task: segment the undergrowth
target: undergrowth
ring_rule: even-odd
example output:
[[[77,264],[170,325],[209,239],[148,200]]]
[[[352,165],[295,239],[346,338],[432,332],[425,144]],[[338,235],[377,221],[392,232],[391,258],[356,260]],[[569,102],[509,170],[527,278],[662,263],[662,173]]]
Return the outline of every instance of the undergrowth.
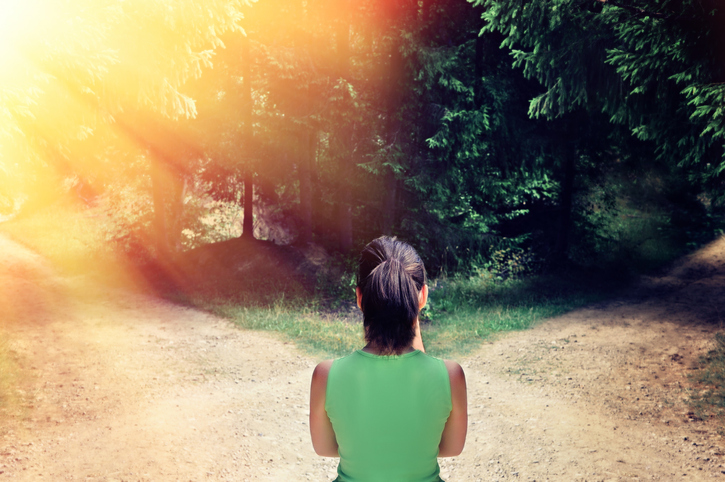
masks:
[[[431,290],[428,304],[422,312],[421,321],[422,336],[428,353],[440,357],[458,356],[469,352],[495,333],[530,328],[542,320],[603,299],[611,295],[616,286],[586,282],[574,275],[566,277],[539,277],[501,282],[484,279],[457,277],[430,281]],[[315,299],[281,298],[269,305],[242,306],[222,299],[196,298],[194,305],[230,319],[243,328],[276,332],[310,352],[335,357],[345,355],[364,345],[361,317],[350,313],[351,302],[336,310],[329,305],[320,306]]]
[[[691,393],[690,402],[695,412],[696,416],[702,419],[715,418],[721,426],[720,432],[725,432],[725,333],[719,332],[714,336],[715,347],[699,360],[700,370],[691,378],[700,385],[700,389],[695,390]]]
[[[15,241],[40,254],[60,272],[67,275],[104,274],[107,279],[121,272],[117,269],[121,257],[119,252],[109,240],[107,216],[102,210],[82,208],[70,201],[60,201],[35,212],[31,215],[19,217],[10,221],[0,224],[0,231]]]
[[[311,353],[322,354],[326,356],[337,357],[351,352],[362,347],[364,343],[360,324],[351,322],[344,317],[321,313],[312,307],[294,307],[287,303],[279,302],[270,307],[244,307],[236,305],[219,304],[207,307],[214,313],[231,319],[239,326],[246,329],[276,332],[293,341],[300,347]]]
[[[469,352],[495,333],[530,328],[542,320],[608,297],[625,285],[632,272],[630,263],[619,273],[591,267],[580,271],[572,270],[546,275],[530,273],[538,266],[527,252],[502,252],[489,263],[471,267],[468,272],[431,280],[431,292],[428,305],[422,313],[422,331],[427,350],[434,355],[443,357]],[[305,288],[292,277],[283,275],[289,267],[283,263],[276,267],[252,252],[242,251],[239,244],[232,240],[227,250],[199,273],[200,279],[194,282],[198,292],[191,295],[183,290],[169,294],[168,298],[187,305],[199,307],[229,318],[244,328],[277,332],[310,352],[336,356],[342,355],[362,346],[363,340],[359,314],[354,314],[354,260],[329,258],[327,274],[318,276],[312,289]],[[80,209],[74,205],[59,203],[33,215],[2,224],[0,229],[16,240],[44,256],[62,271],[71,274],[114,273],[121,277],[125,269],[119,269],[119,259],[125,259],[109,241],[106,219],[100,213]],[[667,246],[669,236],[663,236],[664,248],[658,246],[657,235],[668,234],[660,222],[654,223],[648,218],[631,217],[620,227],[637,246],[645,239],[648,244],[637,257],[656,258],[656,262],[637,265],[638,270],[658,266],[680,252]],[[238,276],[244,266],[244,276]]]
[[[528,329],[542,320],[606,298],[616,289],[616,284],[605,284],[582,280],[580,276],[571,274],[555,276],[537,276],[524,279],[511,279],[501,282],[482,277],[457,277],[432,281],[429,303],[423,312],[425,330],[423,334],[427,349],[432,355],[443,356],[453,353],[467,353],[495,333]]]

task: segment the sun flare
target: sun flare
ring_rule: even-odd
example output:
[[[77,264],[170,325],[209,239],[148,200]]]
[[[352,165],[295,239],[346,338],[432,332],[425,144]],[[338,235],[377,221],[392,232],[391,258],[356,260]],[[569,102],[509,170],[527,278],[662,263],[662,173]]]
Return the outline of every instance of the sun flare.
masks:
[[[12,78],[16,70],[22,68],[22,47],[29,41],[42,34],[42,29],[38,27],[43,23],[38,18],[44,17],[41,13],[44,9],[40,1],[36,0],[0,0],[0,75],[2,79]]]

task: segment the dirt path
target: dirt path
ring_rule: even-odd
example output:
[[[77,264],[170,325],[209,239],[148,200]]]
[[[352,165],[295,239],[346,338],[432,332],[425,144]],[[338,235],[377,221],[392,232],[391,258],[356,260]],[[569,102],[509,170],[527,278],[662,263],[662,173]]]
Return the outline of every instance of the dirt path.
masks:
[[[0,481],[73,480],[91,481],[332,480],[336,461],[315,456],[308,440],[307,401],[310,374],[316,361],[270,335],[238,330],[224,320],[129,291],[107,290],[57,278],[38,256],[0,237],[0,307],[6,346],[14,362],[15,383],[0,411]],[[442,473],[447,480],[695,480],[725,477],[723,442],[713,424],[694,420],[684,402],[691,364],[707,349],[725,307],[725,240],[701,251],[665,277],[646,280],[632,297],[570,313],[526,332],[508,334],[461,361],[468,375],[470,424],[468,442],[461,457],[442,460]]]

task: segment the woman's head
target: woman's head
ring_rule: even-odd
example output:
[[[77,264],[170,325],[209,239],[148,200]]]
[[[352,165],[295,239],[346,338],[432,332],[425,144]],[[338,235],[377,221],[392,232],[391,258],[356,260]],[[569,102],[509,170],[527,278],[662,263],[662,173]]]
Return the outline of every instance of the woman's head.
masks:
[[[426,282],[425,268],[419,256],[411,246],[394,238],[383,236],[372,241],[362,251],[358,267],[357,284],[360,295],[360,306],[363,311],[366,341],[374,345],[384,353],[397,353],[411,344],[415,335],[415,321],[419,313],[419,295]]]

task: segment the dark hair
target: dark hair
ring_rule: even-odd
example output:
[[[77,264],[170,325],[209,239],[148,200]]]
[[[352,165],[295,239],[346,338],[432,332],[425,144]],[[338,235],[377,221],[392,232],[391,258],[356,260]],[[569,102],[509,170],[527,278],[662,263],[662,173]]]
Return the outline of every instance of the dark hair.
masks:
[[[422,261],[415,250],[409,245],[392,237],[382,236],[372,241],[362,250],[358,266],[357,285],[362,294],[361,306],[363,313],[366,341],[374,345],[384,354],[398,353],[411,344],[415,334],[414,322],[419,313],[419,293],[426,282],[426,272]]]

